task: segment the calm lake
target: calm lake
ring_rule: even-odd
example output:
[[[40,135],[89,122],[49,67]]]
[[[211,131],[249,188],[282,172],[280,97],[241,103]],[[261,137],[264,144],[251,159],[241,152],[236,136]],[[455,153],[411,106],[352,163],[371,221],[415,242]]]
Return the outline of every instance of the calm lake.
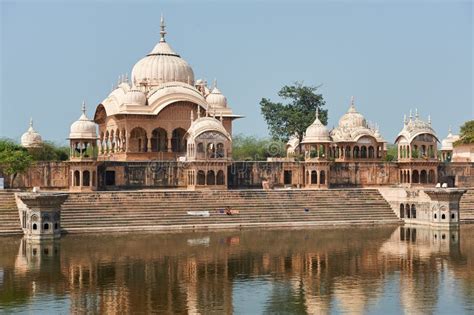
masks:
[[[0,313],[80,313],[139,314],[155,312],[172,314],[223,313],[250,314],[273,313],[293,314],[348,313],[395,314],[399,313],[472,314],[474,310],[474,225],[464,225],[458,230],[447,230],[390,226],[362,228],[288,229],[170,233],[78,235],[67,235],[55,243],[32,244],[19,237],[0,237]]]

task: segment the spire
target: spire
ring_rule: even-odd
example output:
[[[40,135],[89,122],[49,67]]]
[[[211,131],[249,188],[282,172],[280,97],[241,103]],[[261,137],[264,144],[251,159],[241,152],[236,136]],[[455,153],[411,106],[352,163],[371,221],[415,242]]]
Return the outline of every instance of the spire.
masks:
[[[415,118],[417,119],[419,117],[418,113],[418,109],[416,107],[415,112]]]
[[[452,135],[452,131],[451,124],[448,129],[448,136],[451,136]]]
[[[406,125],[408,121],[407,120],[407,116],[408,115],[404,114],[404,118],[403,121],[405,125]]]
[[[86,107],[85,102],[83,99],[82,106],[82,112],[85,116],[86,112]]]
[[[31,129],[33,126],[33,121],[32,117],[30,117],[29,126]]]
[[[412,121],[413,116],[412,115],[412,111],[410,108],[409,116],[409,120]]]
[[[217,80],[215,77],[213,84],[213,89],[217,87]]]
[[[166,33],[165,28],[166,26],[164,20],[163,14],[161,14],[160,29],[161,27],[160,36],[160,42],[166,42],[165,37]]]
[[[354,112],[356,111],[355,106],[354,96],[351,96],[351,102],[349,110],[349,112]]]
[[[428,115],[428,122],[431,127],[431,115]]]

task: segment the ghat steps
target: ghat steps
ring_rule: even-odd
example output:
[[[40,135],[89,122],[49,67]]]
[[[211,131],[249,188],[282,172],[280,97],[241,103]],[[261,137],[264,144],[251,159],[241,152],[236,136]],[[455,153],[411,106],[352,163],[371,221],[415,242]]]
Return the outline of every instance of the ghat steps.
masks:
[[[357,190],[290,190],[268,191],[257,190],[219,191],[147,191],[125,192],[72,193],[63,206],[61,218],[63,230],[71,233],[89,231],[122,230],[157,230],[164,229],[255,226],[290,226],[323,224],[386,223],[400,222],[387,203],[375,189],[359,189]],[[186,211],[210,211],[210,217],[199,217],[188,215]],[[233,210],[238,210],[239,214],[230,216],[219,213],[219,209],[223,209],[230,206]]]
[[[461,221],[474,221],[474,189],[469,189],[462,197],[460,203],[460,217]]]
[[[13,192],[4,191],[0,191],[0,234],[21,234],[23,233],[21,229],[19,216],[14,194]]]

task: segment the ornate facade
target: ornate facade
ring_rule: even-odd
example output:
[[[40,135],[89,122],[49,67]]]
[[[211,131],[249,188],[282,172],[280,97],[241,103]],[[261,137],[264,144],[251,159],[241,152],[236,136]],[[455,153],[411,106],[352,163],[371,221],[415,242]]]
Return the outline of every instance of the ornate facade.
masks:
[[[404,119],[403,127],[395,141],[398,148],[398,162],[386,162],[387,143],[381,135],[377,126],[369,125],[363,115],[357,111],[353,97],[347,112],[340,119],[337,126],[330,130],[320,122],[318,113],[301,138],[296,135],[287,142],[287,158],[272,159],[266,162],[236,162],[232,160],[232,122],[241,116],[235,114],[215,82],[210,86],[202,79],[196,80],[193,68],[167,43],[164,20],[162,19],[159,41],[150,52],[133,66],[130,78],[124,75],[104,100],[97,105],[92,120],[87,117],[84,103],[81,117],[71,125],[69,137],[70,145],[70,160],[64,165],[38,164],[38,168],[19,179],[26,186],[60,187],[78,191],[152,187],[202,189],[218,189],[250,187],[262,187],[262,181],[274,186],[286,186],[314,188],[375,186],[392,185],[434,185],[439,182],[440,162],[456,161],[452,143],[458,138],[450,133],[442,143],[441,154],[438,157],[438,139],[429,119],[426,123],[416,114]],[[464,164],[455,169],[443,164],[442,175],[446,177],[474,175],[473,166],[463,157]],[[33,129],[31,121],[29,130],[21,138],[22,145],[29,148],[41,147],[42,137]],[[42,173],[43,179],[35,180]],[[474,150],[468,151],[473,156]]]

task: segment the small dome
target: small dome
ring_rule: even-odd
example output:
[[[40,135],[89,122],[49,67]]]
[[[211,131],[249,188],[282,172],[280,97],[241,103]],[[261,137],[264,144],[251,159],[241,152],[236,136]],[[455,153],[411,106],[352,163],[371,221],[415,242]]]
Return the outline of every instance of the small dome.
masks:
[[[42,138],[40,134],[34,130],[33,125],[33,121],[31,118],[29,128],[21,137],[21,145],[26,148],[38,147],[42,145],[43,143]]]
[[[354,98],[352,97],[351,101],[351,105],[349,108],[348,112],[341,117],[339,121],[339,127],[344,128],[354,128],[361,127],[368,128],[366,120],[363,115],[358,112],[357,111],[354,105]]]
[[[221,121],[213,117],[209,117],[200,117],[193,121],[190,127],[187,132],[187,139],[192,141],[201,134],[205,132],[217,132],[225,136],[229,141],[232,138],[223,125]]]
[[[459,135],[453,135],[451,131],[451,129],[449,129],[448,136],[444,139],[442,141],[442,145],[441,150],[444,151],[452,151],[453,149],[453,143],[460,139]]]
[[[97,139],[96,124],[86,116],[85,111],[86,111],[85,107],[85,103],[83,103],[82,108],[82,114],[78,120],[71,124],[70,130],[69,139]]]
[[[226,108],[227,106],[227,101],[226,97],[222,94],[218,88],[217,89],[216,83],[214,83],[214,87],[210,93],[206,96],[206,100],[209,105],[213,108]]]
[[[178,55],[165,40],[165,27],[163,17],[161,23],[161,37],[160,41],[148,55],[136,63],[132,70],[132,81],[135,84],[146,84],[150,86],[156,86],[163,83],[177,81],[193,85],[194,83],[194,72],[187,62]]]
[[[305,136],[303,138],[302,143],[312,143],[331,142],[331,140],[329,132],[327,128],[322,123],[319,119],[319,113],[317,109],[316,114],[316,118],[315,120],[306,130]]]
[[[125,95],[124,99],[123,104],[128,105],[134,105],[145,106],[147,101],[145,93],[144,93],[137,88],[136,87],[132,87]]]
[[[410,143],[418,136],[424,134],[430,135],[436,139],[436,141],[439,141],[433,128],[432,129],[431,120],[430,116],[426,122],[419,118],[418,112],[416,109],[415,118],[413,119],[412,115],[410,110],[410,116],[408,121],[405,115],[404,122],[404,127],[397,136],[395,142],[398,143],[401,141],[406,141]]]

